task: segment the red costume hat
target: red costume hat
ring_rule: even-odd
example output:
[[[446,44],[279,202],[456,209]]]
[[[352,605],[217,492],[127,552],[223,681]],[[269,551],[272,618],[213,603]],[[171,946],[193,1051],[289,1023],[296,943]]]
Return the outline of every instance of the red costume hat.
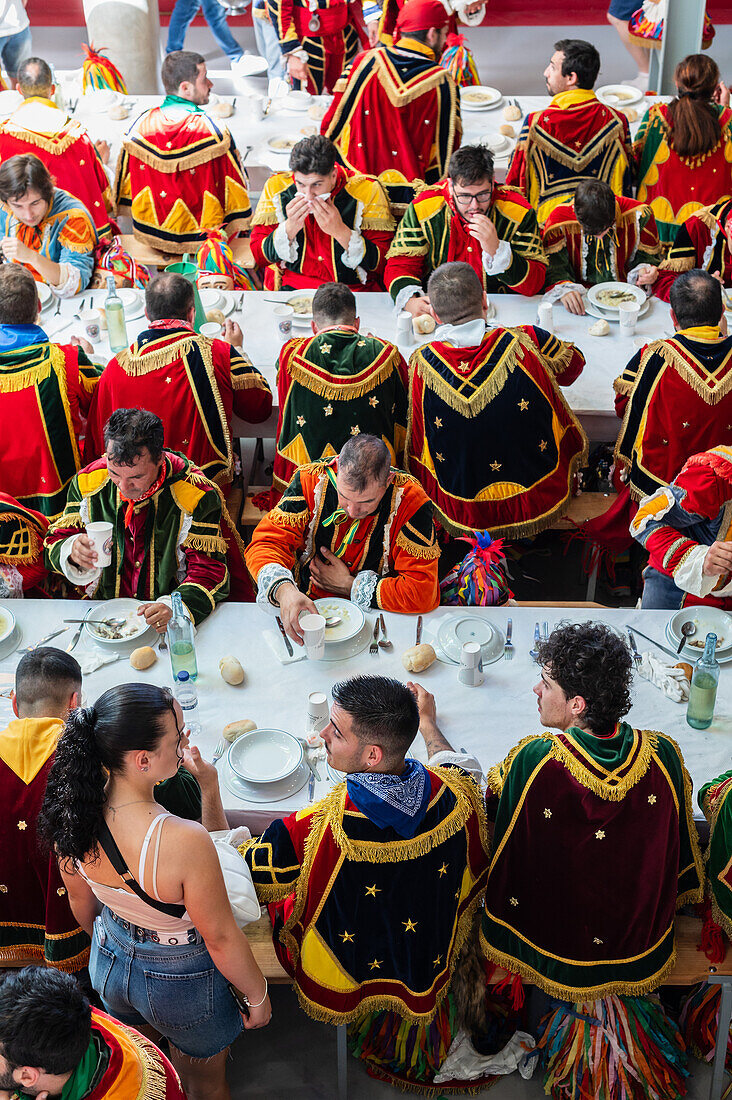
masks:
[[[412,32],[428,30],[431,28],[440,29],[448,23],[450,16],[441,0],[408,0],[401,10],[396,22],[395,43],[401,35],[407,35]]]

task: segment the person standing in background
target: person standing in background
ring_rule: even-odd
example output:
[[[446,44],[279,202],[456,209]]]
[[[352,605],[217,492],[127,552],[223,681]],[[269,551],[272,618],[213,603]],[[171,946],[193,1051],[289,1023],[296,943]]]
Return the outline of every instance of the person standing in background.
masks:
[[[18,65],[32,54],[32,39],[29,20],[26,10],[27,0],[0,0],[0,58],[10,80],[11,87],[15,83]]]
[[[236,66],[243,56],[244,51],[233,35],[227,23],[227,9],[216,0],[177,0],[171,13],[165,52],[169,54],[184,49],[185,36],[191,23],[200,9],[221,51],[229,60],[232,71],[236,76]]]
[[[638,45],[630,34],[628,24],[635,11],[641,6],[640,0],[611,0],[607,14],[607,20],[616,30],[624,46],[635,62],[638,68],[637,77],[622,82],[626,85],[633,86],[644,92],[648,91],[649,77],[649,50]]]

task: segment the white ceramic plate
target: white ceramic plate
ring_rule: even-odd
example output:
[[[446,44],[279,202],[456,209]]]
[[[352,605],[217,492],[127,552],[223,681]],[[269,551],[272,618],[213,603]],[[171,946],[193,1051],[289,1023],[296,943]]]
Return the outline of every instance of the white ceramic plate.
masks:
[[[213,288],[203,288],[198,291],[202,306],[205,311],[216,309],[222,309],[225,303],[225,299],[223,293]]]
[[[313,102],[313,98],[309,93],[302,91],[292,91],[287,95],[276,99],[273,104],[280,110],[300,113],[307,112]]]
[[[306,298],[310,303],[310,309],[306,312],[295,312],[292,319],[294,325],[310,325],[313,319],[312,308],[312,302],[314,295],[306,292],[298,292],[286,300],[286,304],[293,306],[296,301],[302,301]]]
[[[301,140],[301,136],[289,135],[276,135],[267,139],[267,145],[270,150],[278,155],[289,156],[295,145]]]
[[[515,143],[514,140],[502,134],[487,134],[480,138],[480,143],[489,149],[496,158],[506,157],[511,152]]]
[[[460,661],[463,644],[470,642],[478,643],[481,647],[481,653],[489,648],[493,640],[495,632],[493,627],[486,619],[472,615],[462,615],[458,614],[441,624],[438,628],[437,633],[438,642],[447,656],[456,663]]]
[[[364,624],[360,631],[351,639],[326,645],[324,657],[320,659],[326,662],[347,660],[361,653],[371,643],[374,623],[365,618]]]
[[[646,303],[647,297],[643,288],[623,282],[609,282],[592,285],[587,292],[588,299],[593,305],[609,314],[619,314],[619,304],[612,304],[602,300],[601,295],[607,292],[616,291],[631,295],[640,307]]]
[[[45,308],[53,301],[53,295],[49,286],[44,283],[36,283],[36,287],[39,299],[41,309]]]
[[[297,772],[303,761],[304,752],[302,743],[290,734],[279,729],[257,729],[241,736],[231,744],[227,752],[228,764],[238,779],[260,788],[288,779]]]
[[[0,646],[4,643],[11,637],[16,626],[16,619],[13,611],[4,604],[0,604]]]
[[[116,293],[122,301],[126,320],[130,320],[135,319],[143,315],[145,310],[145,304],[144,295],[138,290],[134,288],[117,288]],[[92,303],[97,308],[104,306],[105,294],[99,298],[96,303]]]
[[[701,655],[703,650],[685,646],[681,654],[677,657],[678,661],[685,661],[693,664]],[[716,659],[720,665],[725,665],[732,662],[732,649],[725,652],[716,652]],[[675,650],[678,646],[678,641],[670,631],[670,624],[667,624],[665,630],[666,639],[669,645]],[[671,654],[664,658],[671,662]],[[695,608],[689,608],[685,611],[691,611]],[[655,652],[652,648],[651,652]],[[706,608],[703,610],[710,610]]]
[[[468,111],[478,111],[495,108],[503,101],[502,93],[498,89],[488,86],[469,86],[461,90],[460,97],[461,109]]]
[[[619,311],[615,310],[607,310],[596,306],[585,297],[585,303],[586,313],[590,316],[606,320],[610,323],[619,324]],[[641,307],[638,314],[638,319],[642,318],[648,313],[651,308],[653,299],[649,297]],[[649,336],[644,343],[654,338]]]
[[[328,781],[334,785],[346,779],[346,773],[343,773],[333,768],[326,760],[326,777]]]
[[[243,780],[239,779],[231,769],[225,755],[221,771],[221,775],[226,786],[233,794],[245,801],[253,803],[268,804],[286,800],[299,791],[306,785],[310,772],[304,760],[295,773],[286,779],[271,784],[261,785],[250,784]]]
[[[442,663],[454,666],[459,664],[462,645],[464,641],[481,641],[481,654],[483,666],[490,664],[503,658],[505,638],[500,628],[479,617],[458,613],[449,612],[449,619],[445,616],[435,621],[424,623],[423,641],[433,645],[438,660]],[[457,654],[454,658],[446,652],[437,635],[443,629],[448,637],[448,645],[452,653]],[[480,636],[480,630],[489,627],[492,632],[492,638],[485,644]],[[457,623],[470,620],[459,628],[463,640],[459,640],[455,632]],[[449,636],[451,627],[453,632],[452,645]],[[474,631],[476,636],[471,638],[469,634]],[[486,630],[483,637],[487,637]]]
[[[92,89],[83,93],[82,102],[85,107],[92,111],[101,112],[108,111],[111,107],[119,104],[123,98],[120,93],[111,89]]]
[[[234,79],[257,75],[267,71],[267,60],[259,55],[244,54],[235,64],[232,68],[232,75]]]
[[[16,651],[21,644],[22,640],[22,632],[20,627],[16,621],[14,630],[0,643],[0,659],[4,659]]]
[[[4,90],[0,92],[0,118],[8,118],[13,112],[23,101],[23,97],[17,92],[13,90]]]
[[[605,85],[595,90],[596,97],[606,105],[618,109],[626,108],[641,101],[644,97],[643,92],[639,89],[624,85]]]
[[[686,641],[682,653],[686,655],[699,657],[703,651],[706,634],[713,631],[717,636],[717,658],[721,654],[732,653],[732,615],[719,608],[701,605],[683,608],[673,614],[668,624],[669,635],[675,640],[675,649],[681,640],[681,625],[689,621],[693,622],[697,628],[696,633]],[[698,642],[694,646],[691,642]]]
[[[85,629],[92,640],[100,646],[118,647],[127,645],[132,642],[137,643],[150,629],[141,615],[139,618],[139,628],[133,633],[117,639],[105,638],[94,626],[95,621],[114,618],[123,618],[131,614],[132,622],[141,601],[131,598],[118,598],[95,606],[88,614],[85,625]]]
[[[317,599],[315,603],[319,613],[325,616],[340,616],[342,621],[334,627],[326,628],[325,640],[327,645],[348,641],[356,636],[363,627],[365,620],[364,612],[350,601],[339,597],[325,597]]]

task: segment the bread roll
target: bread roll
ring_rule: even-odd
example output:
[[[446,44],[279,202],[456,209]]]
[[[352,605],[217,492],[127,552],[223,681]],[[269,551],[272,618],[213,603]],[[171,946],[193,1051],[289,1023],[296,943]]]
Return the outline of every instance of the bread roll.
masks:
[[[682,669],[686,677],[690,683],[693,673],[693,666],[686,662],[679,662],[673,667],[677,668]]]
[[[206,314],[206,321],[208,322],[217,323],[223,326],[225,323],[225,314],[219,309],[211,309]]]
[[[637,121],[639,116],[638,112],[635,108],[631,107],[629,108],[625,108],[623,112],[630,123]]]
[[[522,113],[521,108],[514,104],[507,104],[503,109],[503,116],[508,121],[517,121],[522,118]]]
[[[256,723],[250,720],[238,720],[225,726],[222,732],[223,738],[230,743],[234,742],[239,736],[257,729]]]
[[[328,109],[327,105],[323,103],[313,103],[308,109],[308,116],[315,120],[319,121],[323,119]]]
[[[436,324],[435,320],[430,314],[421,314],[414,318],[412,323],[414,335],[430,334],[435,330]]]
[[[130,663],[133,668],[137,670],[143,670],[154,664],[158,658],[152,647],[148,646],[143,646],[134,650],[130,656]]]
[[[402,662],[405,668],[408,672],[419,673],[424,671],[432,665],[436,659],[436,654],[431,644],[423,643],[411,647],[404,651],[402,655]]]
[[[108,109],[108,117],[113,120],[123,120],[127,118],[130,112],[128,107],[123,104],[115,104]]]
[[[217,117],[222,118],[227,118],[233,115],[234,109],[231,103],[223,101],[214,104],[210,109],[211,113]]]
[[[515,130],[511,125],[507,124],[502,124],[499,128],[499,132],[504,135],[510,138],[515,138]]]
[[[592,324],[589,329],[589,334],[602,337],[608,335],[610,331],[609,323],[605,320],[601,319]]]
[[[238,659],[232,656],[225,656],[219,660],[219,670],[224,681],[231,685],[238,685],[242,683],[245,677],[243,668]]]

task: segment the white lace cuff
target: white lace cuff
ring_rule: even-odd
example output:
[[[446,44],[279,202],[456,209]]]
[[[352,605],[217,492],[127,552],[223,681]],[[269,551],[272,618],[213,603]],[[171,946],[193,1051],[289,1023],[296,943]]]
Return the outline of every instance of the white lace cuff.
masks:
[[[351,234],[348,247],[343,253],[341,258],[344,266],[354,269],[358,267],[365,255],[366,249],[366,241],[360,233],[354,230]]]
[[[278,225],[278,226],[272,235],[272,239],[275,250],[280,259],[287,263],[294,263],[297,261],[299,249],[297,238],[291,242],[288,239],[284,221]]]
[[[372,607],[379,578],[376,572],[368,570],[363,570],[358,573],[353,582],[350,598],[353,603],[365,612],[369,611]]]
[[[258,575],[257,581],[258,587],[256,602],[263,610],[272,615],[276,615],[279,609],[269,598],[270,590],[278,580],[287,579],[294,583],[293,573],[285,567],[278,563],[268,563],[263,566]]]
[[[482,253],[482,261],[484,270],[489,274],[496,275],[504,273],[511,266],[512,260],[512,251],[510,243],[504,240],[501,240],[493,256],[485,252]]]
[[[394,311],[397,314],[403,311],[407,302],[415,295],[422,295],[423,291],[421,286],[417,284],[413,284],[403,288],[399,291],[395,300]]]
[[[542,302],[548,304],[554,304],[562,299],[568,292],[575,291],[582,295],[586,293],[586,289],[582,284],[571,282],[563,282],[554,286],[543,295]]]
[[[473,776],[473,777],[479,784],[483,779],[483,772],[480,764],[476,757],[471,754],[449,750],[441,750],[431,756],[428,760],[428,766],[436,766],[453,765],[459,767]]]
[[[646,263],[638,264],[627,272],[626,281],[632,285],[638,285],[638,278],[640,274],[642,274],[649,265]],[[647,285],[642,288],[648,298],[652,292],[652,286]]]
[[[56,286],[50,286],[52,293],[60,298],[68,298],[72,297],[79,291],[81,284],[81,273],[79,269],[73,265],[68,263],[60,263],[59,265],[61,272],[61,282]]]
[[[102,570],[99,566],[88,570],[82,570],[70,560],[73,544],[78,535],[71,535],[61,545],[59,564],[61,572],[71,583],[81,586],[85,586],[97,580],[101,576]]]
[[[683,562],[673,573],[673,580],[677,587],[684,591],[700,598],[708,596],[719,581],[719,575],[707,575],[703,573],[704,561],[709,549],[709,545],[699,545],[690,551]],[[716,594],[723,590],[717,590]]]

